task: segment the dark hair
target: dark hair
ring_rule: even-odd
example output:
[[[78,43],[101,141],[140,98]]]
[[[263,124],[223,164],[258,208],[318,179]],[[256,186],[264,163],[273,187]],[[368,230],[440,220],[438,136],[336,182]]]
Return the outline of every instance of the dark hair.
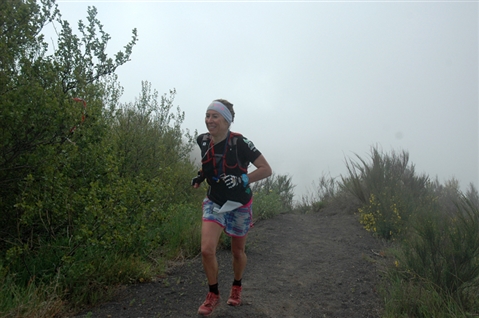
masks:
[[[235,113],[233,108],[233,104],[228,101],[224,99],[217,99],[214,101],[217,101],[221,103],[226,106],[231,113],[232,115],[232,122],[234,122]]]

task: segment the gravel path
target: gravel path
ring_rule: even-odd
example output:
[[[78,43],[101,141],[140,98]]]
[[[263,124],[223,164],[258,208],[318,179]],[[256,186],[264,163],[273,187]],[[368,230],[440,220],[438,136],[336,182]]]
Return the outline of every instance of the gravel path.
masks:
[[[381,302],[376,290],[379,278],[378,269],[378,252],[384,248],[380,241],[376,240],[360,226],[356,216],[332,209],[316,213],[306,214],[283,214],[271,219],[258,222],[250,232],[247,245],[248,264],[243,279],[243,305],[238,307],[229,307],[226,303],[232,281],[231,256],[229,251],[223,250],[218,251],[218,259],[220,266],[219,284],[221,297],[221,303],[210,317],[342,317],[380,317]],[[148,318],[153,317],[198,317],[197,310],[207,293],[207,286],[201,263],[200,256],[170,270],[169,276],[161,278],[154,282],[129,286],[120,292],[114,300],[76,316],[78,317]]]

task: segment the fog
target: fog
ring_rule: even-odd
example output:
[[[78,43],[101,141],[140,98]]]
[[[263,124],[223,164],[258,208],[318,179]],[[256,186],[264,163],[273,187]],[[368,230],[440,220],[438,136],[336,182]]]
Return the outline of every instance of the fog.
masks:
[[[130,40],[132,28],[138,28],[139,42],[134,48],[131,61],[117,69],[119,80],[124,89],[123,102],[131,102],[139,95],[142,81],[147,81],[161,94],[176,88],[175,106],[179,106],[186,116],[182,129],[205,132],[204,117],[207,105],[214,99],[225,98],[235,105],[236,117],[231,129],[248,137],[265,156],[276,174],[286,174],[291,176],[298,195],[305,194],[322,175],[337,177],[346,173],[345,161],[358,155],[367,158],[373,145],[387,152],[407,150],[416,170],[442,182],[456,177],[464,190],[471,182],[477,187],[479,182],[478,47],[478,2],[427,2],[421,1],[359,2],[291,1],[285,2],[247,1],[131,1],[127,2],[113,1],[57,1],[62,14],[74,27],[79,19],[86,20],[87,6],[94,6],[99,10],[98,18],[112,38],[108,50],[113,55]]]

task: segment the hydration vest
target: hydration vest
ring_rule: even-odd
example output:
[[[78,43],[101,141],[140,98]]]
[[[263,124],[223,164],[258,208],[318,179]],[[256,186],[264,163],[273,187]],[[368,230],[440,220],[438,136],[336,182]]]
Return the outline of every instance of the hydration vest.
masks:
[[[213,148],[211,136],[209,133],[205,133],[202,138],[199,145],[201,150],[201,161],[205,175],[209,182],[212,175],[215,177],[220,177],[214,173],[216,170],[216,174],[227,174],[239,176],[244,173],[247,173],[247,169],[249,165],[249,162],[243,162],[238,154],[237,143],[239,138],[244,137],[238,133],[230,132],[227,142],[226,149],[222,152],[216,153],[211,149]]]

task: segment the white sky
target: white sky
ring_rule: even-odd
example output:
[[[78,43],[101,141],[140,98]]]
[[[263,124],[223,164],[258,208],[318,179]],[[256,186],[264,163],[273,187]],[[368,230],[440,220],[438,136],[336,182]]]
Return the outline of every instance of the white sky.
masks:
[[[79,19],[86,20],[87,6],[95,6],[98,10],[98,18],[112,38],[108,47],[112,56],[130,40],[132,28],[138,28],[139,42],[134,48],[131,61],[118,69],[119,80],[125,91],[122,101],[131,102],[139,95],[142,79],[151,82],[153,88],[163,94],[174,88],[178,91],[174,104],[187,114],[183,129],[205,131],[204,116],[207,106],[213,99],[226,98],[235,105],[236,119],[231,129],[247,136],[266,157],[276,174],[289,174],[296,185],[296,194],[304,194],[324,174],[336,177],[346,173],[345,159],[360,156],[367,159],[372,145],[379,145],[384,152],[407,150],[418,173],[424,173],[443,182],[455,176],[463,189],[470,183],[479,184],[478,46],[479,10],[477,1],[434,2],[418,1],[215,1],[77,1],[57,0],[63,17],[75,27]]]

